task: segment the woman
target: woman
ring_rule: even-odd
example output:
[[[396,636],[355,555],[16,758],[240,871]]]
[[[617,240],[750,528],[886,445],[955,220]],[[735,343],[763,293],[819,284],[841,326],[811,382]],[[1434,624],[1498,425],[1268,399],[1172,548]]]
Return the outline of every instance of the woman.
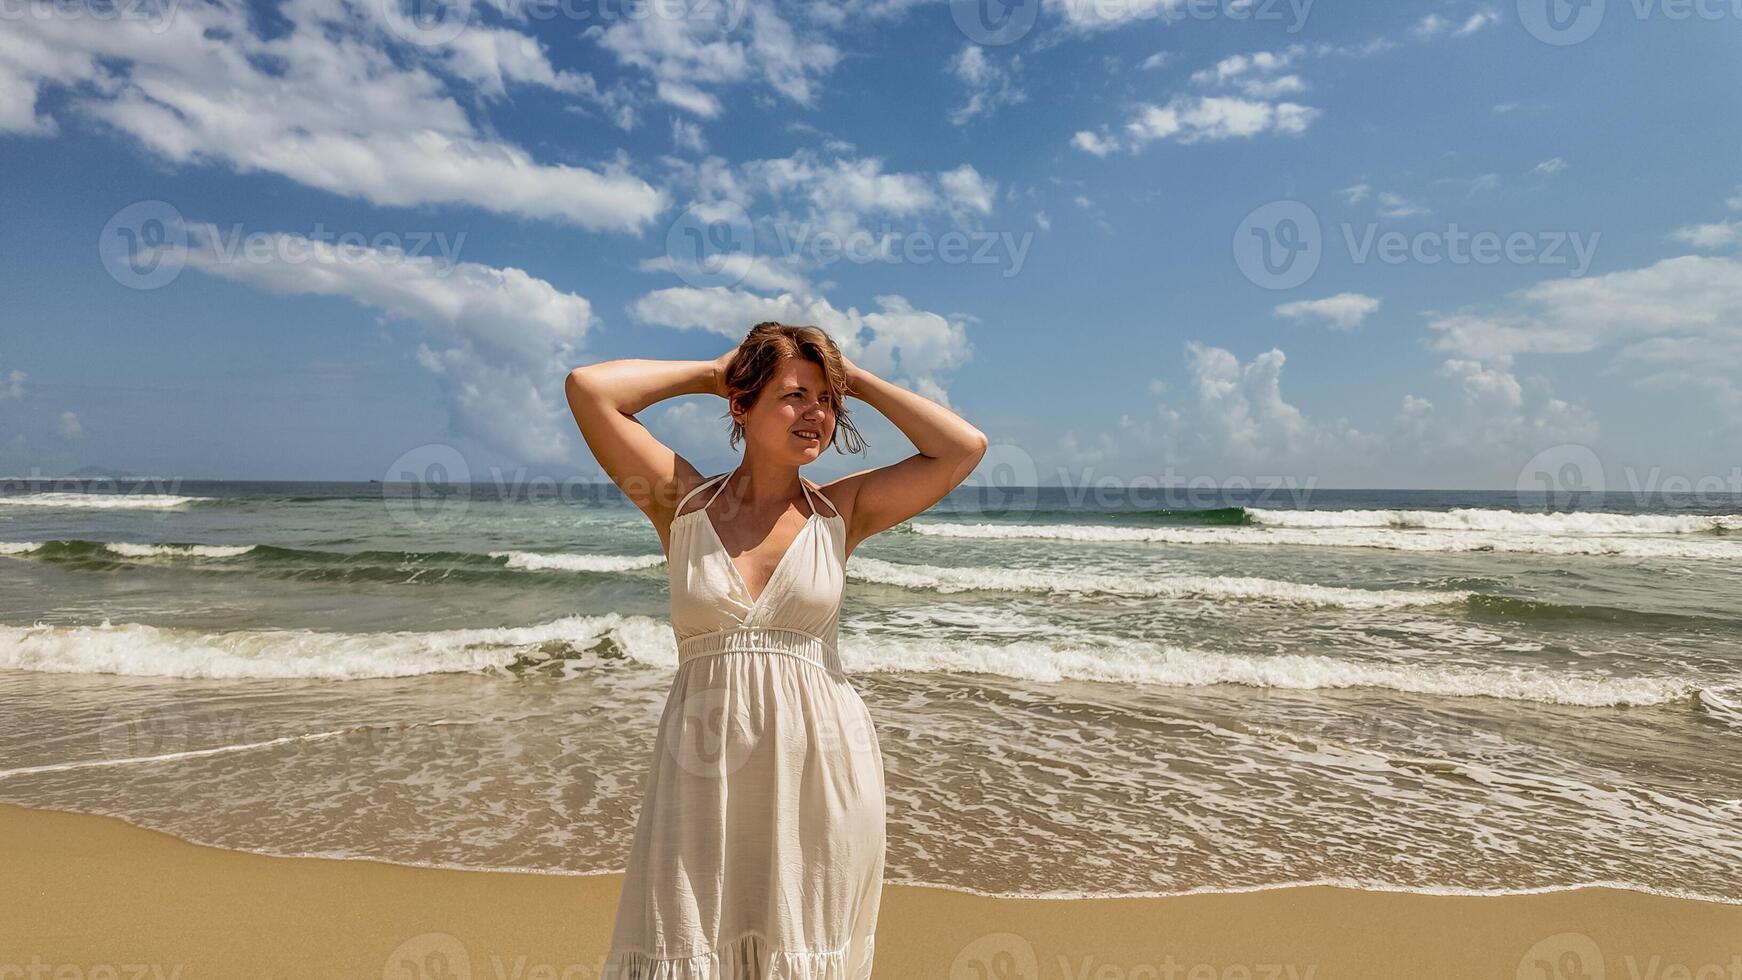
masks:
[[[962,481],[984,456],[986,436],[946,408],[854,366],[817,327],[760,323],[738,347],[714,361],[615,360],[575,369],[565,382],[568,400],[584,437],[605,472],[651,520],[666,551],[679,665],[661,719],[605,968],[605,980],[869,980],[884,861],[884,787],[881,754],[865,705],[848,680],[835,647],[847,556],[866,538],[926,510]],[[745,441],[744,459],[732,472],[708,478],[650,434],[633,416],[660,399],[705,392],[728,399],[732,445]],[[798,475],[845,431],[850,452],[864,448],[842,398],[860,397],[891,419],[920,451],[897,463],[852,474],[818,488]]]

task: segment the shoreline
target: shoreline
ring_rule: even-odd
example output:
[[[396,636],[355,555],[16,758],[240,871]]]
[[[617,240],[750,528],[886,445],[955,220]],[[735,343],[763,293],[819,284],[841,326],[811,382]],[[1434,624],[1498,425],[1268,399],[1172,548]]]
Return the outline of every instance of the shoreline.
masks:
[[[438,869],[360,858],[280,857],[196,844],[116,818],[0,804],[0,866],[8,870],[0,909],[0,978],[160,977],[177,979],[250,977],[460,980],[488,977],[565,980],[597,977],[608,942],[622,876]],[[1596,885],[1506,895],[1440,895],[1307,884],[1150,897],[986,897],[946,887],[888,884],[878,931],[877,980],[1094,978],[1112,980],[1197,980],[1274,977],[1532,978],[1570,976],[1742,979],[1742,906]]]
[[[1213,895],[1238,895],[1299,888],[1323,887],[1371,893],[1437,897],[1496,898],[1553,894],[1598,889],[1717,905],[1742,906],[1742,899],[1670,890],[1634,882],[1609,881],[1486,890],[1453,886],[1417,887],[1370,883],[1343,879],[1322,879],[1238,886],[1203,886],[1175,891],[1095,892],[1000,892],[932,882],[906,881],[885,877],[885,887],[942,891],[982,898],[1015,901],[1066,901],[1116,899],[1168,899]],[[0,807],[113,819],[138,830],[162,834],[191,845],[269,858],[302,859],[345,862],[360,861],[410,869],[568,878],[614,877],[622,874],[617,871],[572,871],[556,869],[504,867],[482,867],[400,861],[371,856],[322,853],[275,853],[194,841],[171,832],[138,824],[124,817],[0,802]]]

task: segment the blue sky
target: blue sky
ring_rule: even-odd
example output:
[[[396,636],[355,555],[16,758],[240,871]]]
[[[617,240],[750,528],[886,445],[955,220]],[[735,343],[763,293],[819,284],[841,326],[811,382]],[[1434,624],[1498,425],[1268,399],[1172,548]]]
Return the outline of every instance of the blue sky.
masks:
[[[476,0],[419,22],[388,0],[297,0],[277,5],[144,0],[83,10],[14,0],[0,42],[0,276],[0,474],[59,474],[85,465],[185,478],[381,479],[402,455],[452,445],[478,480],[502,469],[554,477],[598,473],[561,401],[565,368],[609,357],[716,357],[761,318],[819,324],[869,369],[946,401],[993,437],[1001,460],[1047,484],[1121,480],[1292,480],[1326,486],[1510,488],[1568,460],[1594,460],[1611,487],[1670,477],[1734,482],[1742,438],[1742,2],[1645,0],[1374,3],[1103,0],[787,4],[751,0]],[[708,473],[731,465],[718,399],[689,398],[655,407],[644,421]],[[825,456],[822,478],[910,453],[901,435],[860,405],[870,458]],[[990,35],[984,16],[1010,17],[1007,36]]]

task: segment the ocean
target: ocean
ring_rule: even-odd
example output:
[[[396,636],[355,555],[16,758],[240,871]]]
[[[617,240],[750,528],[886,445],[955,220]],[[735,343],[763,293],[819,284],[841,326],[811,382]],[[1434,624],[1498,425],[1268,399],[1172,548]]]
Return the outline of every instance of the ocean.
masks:
[[[864,542],[849,559],[840,650],[878,725],[889,789],[887,879],[1000,895],[1155,895],[1323,882],[1436,893],[1513,893],[1600,883],[1742,903],[1742,499],[1607,497],[1551,501],[1508,492],[1370,491],[1135,493],[964,487],[926,514]],[[409,484],[229,482],[10,484],[0,494],[0,802],[104,814],[206,844],[264,853],[577,874],[619,871],[626,860],[657,718],[675,665],[663,558],[652,526],[609,485],[540,494],[476,484],[434,495]]]

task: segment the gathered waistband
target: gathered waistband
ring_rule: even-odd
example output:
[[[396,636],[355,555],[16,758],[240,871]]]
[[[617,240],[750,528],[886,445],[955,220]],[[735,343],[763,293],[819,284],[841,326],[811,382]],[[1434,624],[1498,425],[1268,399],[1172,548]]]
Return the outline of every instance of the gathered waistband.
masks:
[[[677,641],[679,665],[701,657],[738,652],[767,652],[797,657],[835,673],[846,673],[835,646],[815,635],[798,629],[757,626],[743,626],[707,632]]]

